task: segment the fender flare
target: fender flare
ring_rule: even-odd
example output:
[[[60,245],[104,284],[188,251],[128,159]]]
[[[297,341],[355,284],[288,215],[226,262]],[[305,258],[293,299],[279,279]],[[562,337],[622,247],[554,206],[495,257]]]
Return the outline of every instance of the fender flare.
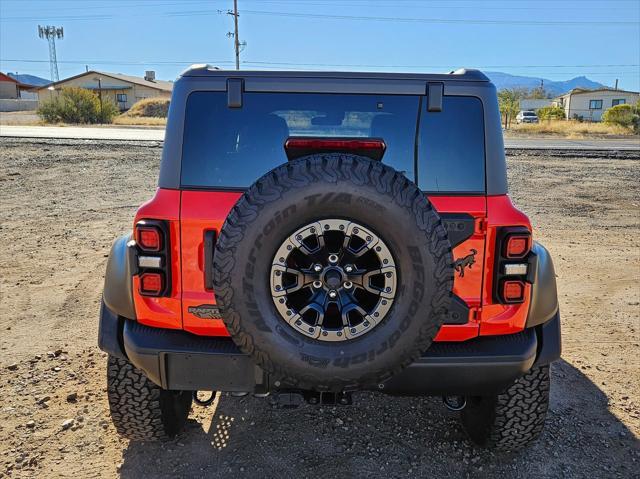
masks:
[[[113,244],[109,256],[106,269],[103,296],[103,300],[107,308],[117,315],[129,319],[136,319],[132,287],[132,277],[137,271],[137,266],[136,249],[130,246],[131,235],[122,235]]]
[[[555,271],[551,257],[547,249],[538,242],[534,242],[531,254],[530,267],[533,266],[534,270],[531,295],[531,300],[526,324],[526,328],[534,327],[547,322],[554,318],[559,309]]]

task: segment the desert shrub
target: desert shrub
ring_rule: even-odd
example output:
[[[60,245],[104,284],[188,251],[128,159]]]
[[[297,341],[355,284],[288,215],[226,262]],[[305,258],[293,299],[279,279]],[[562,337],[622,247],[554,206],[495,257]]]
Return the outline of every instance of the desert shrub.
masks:
[[[104,97],[101,106],[99,98],[95,93],[89,90],[77,87],[64,87],[57,95],[48,100],[41,102],[37,113],[45,122],[52,123],[58,122],[73,123],[110,123],[119,112],[118,107],[110,100]]]
[[[59,113],[60,107],[59,102],[57,98],[51,98],[51,99],[44,101],[39,102],[37,113],[44,122],[49,123],[55,123],[61,121]]]
[[[170,98],[147,98],[137,101],[126,114],[127,116],[140,117],[148,117],[167,118],[170,101]]]
[[[626,104],[622,104],[611,107],[604,112],[602,118],[604,123],[618,125],[629,128],[632,128],[636,131],[638,131],[639,123],[639,114],[637,106]]]
[[[546,106],[548,107],[543,107],[537,110],[537,114],[540,120],[560,120],[565,119],[565,112],[563,108],[558,106]]]

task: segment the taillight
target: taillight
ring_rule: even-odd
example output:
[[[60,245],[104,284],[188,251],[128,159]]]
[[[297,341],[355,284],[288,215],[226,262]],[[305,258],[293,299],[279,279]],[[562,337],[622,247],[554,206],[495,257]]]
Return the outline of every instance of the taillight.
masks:
[[[289,160],[315,153],[325,151],[352,153],[356,153],[377,160],[381,159],[386,149],[386,144],[382,139],[370,138],[327,138],[305,137],[291,137],[286,140],[285,145],[285,149]]]
[[[134,233],[138,271],[139,280],[139,291],[140,295],[158,297],[170,295],[171,275],[169,229],[166,222],[159,220],[141,220],[136,223]]]
[[[498,229],[496,239],[496,257],[494,267],[494,281],[493,294],[495,302],[505,304],[521,303],[525,301],[526,283],[532,281],[529,272],[530,267],[528,259],[532,245],[531,233],[526,227],[503,227]]]
[[[163,275],[160,273],[145,273],[140,276],[140,292],[145,295],[156,296],[160,295],[164,288],[164,284]]]
[[[159,251],[162,247],[162,236],[160,230],[154,226],[149,226],[139,223],[136,227],[136,241],[140,248],[146,251]]]
[[[526,256],[529,252],[531,248],[531,236],[527,233],[526,235],[522,234],[511,234],[506,236],[506,240],[504,243],[504,256],[510,259],[520,259]]]
[[[525,285],[523,281],[519,280],[505,280],[502,284],[502,296],[503,300],[507,303],[520,303],[524,301],[524,297]]]

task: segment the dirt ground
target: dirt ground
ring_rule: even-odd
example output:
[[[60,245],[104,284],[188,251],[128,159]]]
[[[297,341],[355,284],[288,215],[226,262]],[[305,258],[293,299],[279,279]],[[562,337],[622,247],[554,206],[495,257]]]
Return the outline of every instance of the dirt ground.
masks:
[[[552,399],[545,432],[534,446],[518,454],[495,454],[475,448],[467,441],[454,413],[448,412],[437,398],[392,398],[366,393],[356,394],[354,407],[304,407],[290,412],[271,408],[265,399],[220,397],[211,408],[194,407],[186,434],[167,443],[131,443],[118,437],[110,423],[105,388],[105,356],[96,347],[98,309],[107,254],[113,238],[130,229],[136,207],[151,196],[156,183],[161,148],[137,143],[17,140],[0,138],[0,477],[283,477],[637,477],[640,466],[640,159],[637,153],[610,158],[512,152],[509,161],[511,192],[516,204],[528,213],[535,226],[535,236],[551,250],[557,270],[564,336],[563,359],[553,365]]]
[[[17,111],[15,112],[0,112],[0,125],[36,125],[40,123],[40,119],[35,111]]]

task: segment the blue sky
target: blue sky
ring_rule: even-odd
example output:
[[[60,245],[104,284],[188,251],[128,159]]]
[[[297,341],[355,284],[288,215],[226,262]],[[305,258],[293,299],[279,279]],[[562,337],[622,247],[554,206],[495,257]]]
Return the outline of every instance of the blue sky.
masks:
[[[241,56],[243,69],[300,69],[441,72],[464,66],[559,80],[582,75],[611,86],[618,77],[620,88],[640,91],[640,0],[260,0],[238,0],[240,15],[240,40],[248,42]],[[149,69],[156,70],[158,79],[174,79],[189,63],[202,62],[233,69],[233,41],[225,35],[233,28],[233,18],[225,13],[234,3],[228,0],[0,0],[0,70],[49,77],[47,42],[37,37],[37,24],[64,26],[65,38],[57,43],[60,78],[83,72],[85,68],[138,75]]]

